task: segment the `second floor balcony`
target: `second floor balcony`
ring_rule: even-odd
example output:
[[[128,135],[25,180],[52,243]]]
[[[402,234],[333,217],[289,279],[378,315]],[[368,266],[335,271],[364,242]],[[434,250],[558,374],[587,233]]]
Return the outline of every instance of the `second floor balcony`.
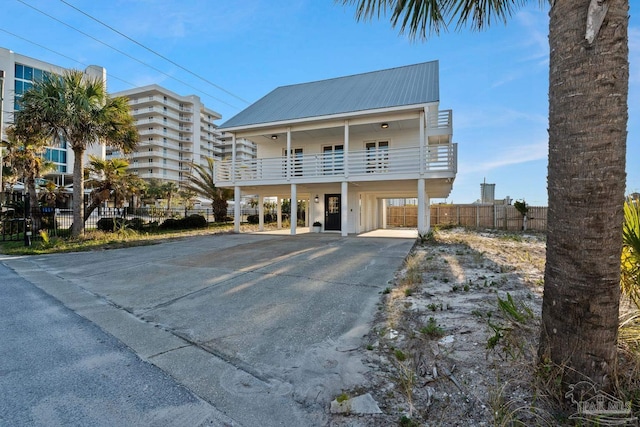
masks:
[[[457,144],[436,145],[370,150],[308,154],[294,154],[290,157],[267,158],[235,161],[235,173],[232,160],[225,160],[215,163],[215,183],[219,186],[273,185],[291,183],[315,183],[345,181],[370,181],[428,178],[455,178],[457,170]]]

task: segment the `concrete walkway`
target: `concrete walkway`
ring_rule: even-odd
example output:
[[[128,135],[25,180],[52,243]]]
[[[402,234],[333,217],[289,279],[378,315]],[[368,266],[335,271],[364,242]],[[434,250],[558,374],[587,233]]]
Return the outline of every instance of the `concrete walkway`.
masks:
[[[189,238],[151,246],[94,252],[26,257],[6,257],[1,260],[21,275],[129,346],[141,359],[154,364],[240,425],[252,426],[301,425],[324,425],[329,402],[345,389],[362,383],[365,370],[357,351],[363,344],[361,338],[369,329],[381,291],[389,284],[415,240],[406,238],[347,237],[325,234],[304,234],[293,236],[261,234],[232,234]]]

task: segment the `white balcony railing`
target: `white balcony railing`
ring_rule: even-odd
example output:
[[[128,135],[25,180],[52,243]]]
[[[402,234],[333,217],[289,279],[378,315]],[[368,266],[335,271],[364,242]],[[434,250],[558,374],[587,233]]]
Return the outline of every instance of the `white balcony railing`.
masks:
[[[431,145],[424,148],[424,157],[421,162],[420,147],[409,147],[403,148],[354,151],[343,153],[300,155],[291,158],[289,163],[285,157],[257,159],[236,161],[235,177],[232,173],[232,160],[224,160],[216,163],[215,177],[218,184],[241,182],[246,185],[284,182],[319,182],[346,178],[354,180],[361,179],[371,180],[382,179],[391,179],[395,176],[403,179],[409,176],[417,178],[421,175],[428,177],[455,177],[457,170],[457,144],[447,144],[443,145]]]
[[[427,129],[440,129],[444,130],[452,128],[452,110],[442,110],[437,112],[437,114],[428,114],[427,119]]]

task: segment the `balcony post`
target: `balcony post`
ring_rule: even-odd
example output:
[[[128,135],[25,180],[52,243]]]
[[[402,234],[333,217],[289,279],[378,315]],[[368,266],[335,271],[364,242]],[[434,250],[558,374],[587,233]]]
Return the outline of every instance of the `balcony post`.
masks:
[[[232,152],[231,177],[232,183],[236,183],[236,138],[235,134],[232,134]]]
[[[234,189],[234,233],[240,233],[241,213],[241,191],[239,186],[235,186]]]
[[[292,175],[292,171],[291,170],[292,166],[291,155],[292,157],[291,148],[291,129],[287,127],[287,131],[286,138],[287,138],[286,145],[286,155],[287,173],[286,175],[287,181],[290,181]]]
[[[290,223],[291,235],[296,235],[297,219],[297,184],[291,184],[291,190],[290,213]]]
[[[282,199],[279,195],[277,198],[277,229],[282,229]]]
[[[345,119],[344,126],[344,135],[343,162],[344,174],[345,178],[349,178],[349,121]]]
[[[426,152],[426,148],[427,140],[425,136],[426,117],[426,113],[425,109],[420,111],[419,126],[419,160],[419,173],[422,178],[425,172]]]

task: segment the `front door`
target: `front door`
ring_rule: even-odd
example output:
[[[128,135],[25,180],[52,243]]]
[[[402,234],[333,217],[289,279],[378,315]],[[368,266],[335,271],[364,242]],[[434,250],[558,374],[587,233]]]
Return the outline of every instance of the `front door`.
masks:
[[[341,231],[341,194],[325,194],[325,230],[330,230]]]

